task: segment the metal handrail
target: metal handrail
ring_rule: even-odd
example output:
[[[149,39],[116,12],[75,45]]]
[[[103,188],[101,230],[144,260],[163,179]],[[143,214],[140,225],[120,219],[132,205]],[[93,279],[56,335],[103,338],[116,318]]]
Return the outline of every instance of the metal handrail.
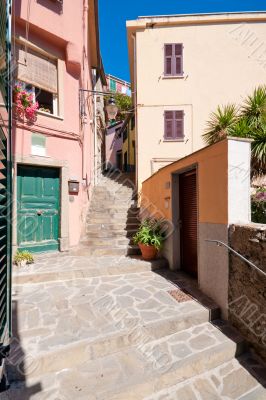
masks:
[[[225,243],[221,241],[217,240],[215,240],[205,239],[206,242],[215,243],[219,246],[223,246],[226,247],[226,248],[237,256],[249,265],[255,269],[260,273],[264,275],[266,278],[266,273],[259,268],[253,263],[247,259],[239,253]]]

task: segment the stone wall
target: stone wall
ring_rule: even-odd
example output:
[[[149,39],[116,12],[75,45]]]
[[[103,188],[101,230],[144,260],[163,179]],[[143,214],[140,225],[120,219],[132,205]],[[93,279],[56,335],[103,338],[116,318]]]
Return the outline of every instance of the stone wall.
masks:
[[[259,355],[266,360],[266,276],[259,272],[231,253],[230,255],[229,278],[229,314],[228,312],[230,322],[240,331],[245,338],[254,348]],[[229,238],[231,247],[256,265],[262,271],[266,272],[266,225],[252,224],[246,225],[231,225],[229,232]]]

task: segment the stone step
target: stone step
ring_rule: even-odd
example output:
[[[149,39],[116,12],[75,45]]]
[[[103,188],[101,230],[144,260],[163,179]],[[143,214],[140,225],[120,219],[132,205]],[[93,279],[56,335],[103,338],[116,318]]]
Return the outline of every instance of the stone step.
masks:
[[[82,242],[80,247],[81,248],[77,250],[77,253],[72,253],[75,254],[86,256],[100,257],[113,256],[130,256],[139,255],[142,253],[137,245],[130,245],[124,246],[126,245],[116,246],[100,245],[96,246],[96,245],[89,247],[91,246],[86,246],[86,245],[82,247]]]
[[[88,215],[91,216],[106,216],[115,217],[115,216],[127,218],[125,217],[139,217],[139,211],[138,209],[134,210],[126,208],[124,209],[114,209],[100,208],[99,204],[98,206],[98,209],[94,208],[90,208],[89,211]]]
[[[266,392],[264,380],[261,379],[257,371],[262,367],[258,363],[252,368],[245,369],[242,365],[242,361],[245,356],[241,356],[238,360],[234,360],[224,363],[218,367],[192,378],[184,380],[179,383],[161,390],[159,385],[155,385],[154,392],[151,396],[141,397],[144,400],[218,400],[222,399],[239,400],[266,400]],[[18,383],[12,383],[8,392],[1,394],[1,400],[26,400],[30,398],[34,400],[43,400],[70,399],[74,398],[82,400],[95,399],[90,393],[89,382],[86,386],[86,372],[81,371],[78,377],[76,374],[76,370],[72,370],[74,373],[73,377],[68,370],[69,379],[63,388],[63,382],[65,382],[65,371],[58,374],[47,374],[40,377],[31,378],[27,380],[27,386],[24,382]],[[36,393],[32,398],[32,388],[42,386],[42,393]],[[96,399],[103,400],[109,400],[108,394],[103,393]],[[135,399],[134,391],[126,398],[130,400]],[[65,397],[66,393],[71,397]]]
[[[152,396],[145,397],[144,400],[160,400],[164,399],[171,400],[179,399],[198,400],[217,400],[221,399],[244,400],[264,400],[266,397],[265,380],[261,380],[258,370],[262,370],[262,366],[256,360],[254,366],[252,363],[252,355],[249,355],[250,359],[248,368],[243,368],[247,354],[238,358],[223,364],[211,370],[206,373],[202,374],[166,389],[155,392]]]
[[[134,333],[118,339],[118,337],[89,342],[85,341],[76,345],[68,346],[56,351],[48,352],[44,355],[39,351],[29,366],[26,359],[24,367],[27,378],[54,372],[59,376],[61,397],[75,388],[69,382],[82,387],[83,398],[90,398],[96,392],[99,399],[142,399],[146,396],[150,396],[154,393],[154,389],[161,390],[172,387],[178,383],[209,371],[233,360],[238,351],[240,343],[229,338],[209,323],[204,324],[177,332],[167,336],[153,339],[153,332],[161,330],[154,326],[151,332],[145,327],[144,331],[137,329]],[[79,380],[74,379],[79,375]],[[30,367],[35,364],[35,368]]]
[[[105,260],[101,260],[101,267],[97,269],[95,265],[89,266],[86,257],[80,256],[81,260],[78,264],[72,266],[71,269],[57,270],[49,269],[49,267],[42,271],[36,271],[33,264],[30,268],[28,267],[24,270],[20,270],[13,273],[13,285],[19,285],[34,284],[58,281],[63,281],[88,278],[101,277],[116,276],[126,274],[138,273],[168,269],[168,262],[164,257],[149,261],[143,261],[139,255],[132,258],[125,257],[124,259],[119,259],[119,262],[111,259],[107,264]]]
[[[124,222],[130,225],[131,224],[136,224],[141,222],[135,217],[126,217],[117,215],[111,216],[107,215],[97,216],[88,214],[87,218],[87,222],[91,224],[103,224],[107,223],[120,224]]]
[[[126,246],[130,245],[134,245],[133,239],[131,238],[121,237],[117,236],[119,237],[107,238],[101,238],[93,237],[95,238],[89,237],[83,238],[80,243],[84,246],[92,247],[105,246],[113,248],[114,247]]]
[[[66,369],[73,360],[73,353],[78,360],[82,357],[88,359],[104,355],[113,350],[110,344],[114,342],[114,352],[122,347],[132,345],[131,341],[136,339],[132,332],[133,328],[147,333],[152,339],[157,339],[208,321],[210,313],[209,309],[190,298],[184,303],[178,302],[167,292],[176,287],[160,276],[149,272],[142,272],[115,276],[105,276],[89,279],[84,278],[75,280],[50,282],[38,284],[22,284],[13,286],[14,311],[14,332],[19,332],[19,346],[23,346],[19,352],[15,342],[12,346],[13,355],[19,356],[26,351],[35,360],[32,364],[44,369],[58,368],[57,360],[63,364]],[[150,291],[150,287],[156,289],[156,293]],[[70,346],[69,352],[66,352],[66,346]],[[87,346],[94,343],[96,347]],[[84,345],[88,351],[84,351]],[[80,355],[76,347],[81,351]]]
[[[112,238],[117,238],[115,237],[126,238],[124,237],[130,238],[136,234],[137,230],[138,229],[116,231],[100,230],[96,231],[91,229],[86,228],[86,238]]]
[[[86,230],[89,231],[97,232],[100,231],[111,231],[115,232],[123,230],[126,231],[131,231],[139,228],[140,223],[132,223],[128,224],[127,222],[122,223],[118,223],[116,224],[111,222],[99,224],[97,224],[89,222],[89,223],[86,224]]]

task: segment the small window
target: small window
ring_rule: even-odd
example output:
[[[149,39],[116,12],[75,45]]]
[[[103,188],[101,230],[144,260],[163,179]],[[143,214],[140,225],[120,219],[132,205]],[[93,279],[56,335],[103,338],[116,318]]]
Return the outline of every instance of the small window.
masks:
[[[165,76],[182,76],[183,74],[183,45],[181,44],[165,44],[164,49],[164,72]]]
[[[112,91],[116,92],[117,88],[116,81],[112,79],[110,79],[110,91]]]
[[[46,137],[40,134],[33,133],[32,135],[31,148],[31,154],[37,156],[46,156]]]
[[[164,118],[164,122],[165,126],[164,131],[164,139],[167,140],[182,140],[184,137],[184,111],[180,110],[182,111],[165,111]]]
[[[134,130],[135,126],[135,117],[134,115],[131,119],[131,130]]]

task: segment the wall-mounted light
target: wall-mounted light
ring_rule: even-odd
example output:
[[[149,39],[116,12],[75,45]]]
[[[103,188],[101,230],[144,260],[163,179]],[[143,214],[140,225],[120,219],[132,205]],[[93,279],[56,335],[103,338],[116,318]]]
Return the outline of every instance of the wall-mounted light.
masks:
[[[104,108],[106,108],[106,110],[108,117],[109,120],[115,120],[118,112],[119,110],[117,105],[116,104],[115,100],[113,96],[112,95],[108,101],[108,105]]]

